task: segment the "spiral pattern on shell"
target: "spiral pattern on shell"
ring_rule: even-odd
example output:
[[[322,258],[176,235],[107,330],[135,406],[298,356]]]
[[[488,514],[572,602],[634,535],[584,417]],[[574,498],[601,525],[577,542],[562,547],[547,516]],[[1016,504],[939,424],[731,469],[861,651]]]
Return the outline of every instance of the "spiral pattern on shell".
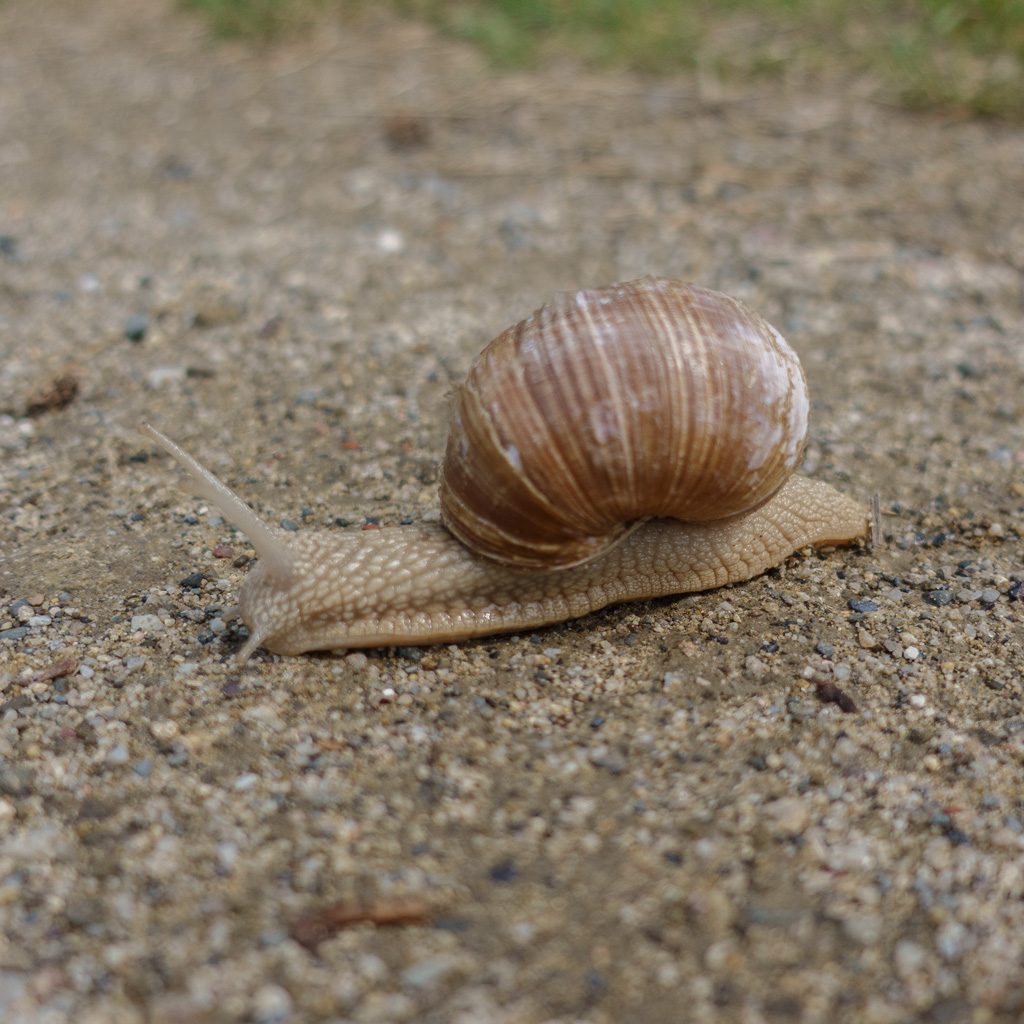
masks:
[[[441,512],[447,528],[475,552],[504,564],[524,568],[562,568],[594,559],[645,520],[658,516],[701,522],[737,515],[768,501],[798,465],[805,445],[809,402],[799,358],[774,328],[734,299],[702,287],[649,276],[637,281],[560,296],[500,335],[483,350],[455,395],[441,485]]]

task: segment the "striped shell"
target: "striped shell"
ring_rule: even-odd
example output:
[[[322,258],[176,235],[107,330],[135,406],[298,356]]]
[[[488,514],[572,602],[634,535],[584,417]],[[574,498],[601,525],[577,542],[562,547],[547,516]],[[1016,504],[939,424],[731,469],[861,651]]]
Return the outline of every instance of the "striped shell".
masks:
[[[442,516],[450,531],[477,553],[507,565],[525,568],[557,568],[583,563],[601,554],[646,519],[660,516],[700,522],[728,517],[758,507],[775,493],[800,462],[806,439],[808,407],[806,384],[797,356],[773,327],[735,300],[714,291],[661,278],[646,277],[632,282],[560,296],[493,340],[479,356],[455,396],[441,485]]]

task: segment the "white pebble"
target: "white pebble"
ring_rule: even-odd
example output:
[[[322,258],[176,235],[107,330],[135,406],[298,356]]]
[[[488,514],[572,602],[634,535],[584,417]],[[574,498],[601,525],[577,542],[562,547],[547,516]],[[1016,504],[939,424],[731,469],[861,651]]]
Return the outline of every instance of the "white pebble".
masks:
[[[239,849],[237,844],[232,842],[223,842],[217,846],[217,859],[222,869],[227,872],[231,872],[234,868],[238,859]]]
[[[130,621],[130,628],[132,632],[149,632],[154,633],[164,631],[164,625],[161,619],[155,615],[149,614],[133,615]]]
[[[913,661],[917,659],[920,653],[917,647],[910,646],[904,649],[903,654],[904,659],[908,661]]]
[[[385,229],[378,234],[377,241],[378,248],[383,252],[393,254],[401,252],[404,248],[405,244],[404,239],[401,233],[394,229]]]
[[[257,991],[253,999],[252,1017],[259,1024],[278,1024],[285,1021],[292,1015],[293,1003],[290,994],[281,986],[274,984],[266,984]]]
[[[168,719],[158,720],[150,724],[150,734],[157,740],[161,742],[168,742],[178,736],[179,732],[179,726],[175,721]]]
[[[893,954],[893,960],[896,973],[904,981],[925,967],[928,958],[926,950],[920,944],[908,939],[903,939],[896,943]]]

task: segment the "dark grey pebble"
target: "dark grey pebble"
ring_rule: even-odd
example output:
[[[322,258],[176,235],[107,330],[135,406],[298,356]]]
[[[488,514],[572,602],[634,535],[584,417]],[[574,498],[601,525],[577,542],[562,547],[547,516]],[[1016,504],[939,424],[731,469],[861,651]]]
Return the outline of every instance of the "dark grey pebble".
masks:
[[[137,343],[143,341],[149,325],[149,319],[147,315],[143,313],[139,313],[129,317],[124,326],[124,333],[127,340]]]
[[[179,581],[180,586],[188,588],[197,588],[201,586],[204,577],[202,573],[198,572],[189,575]]]
[[[500,862],[492,867],[489,872],[490,878],[496,882],[505,883],[513,881],[519,873],[515,863],[511,858]]]
[[[7,234],[0,234],[0,254],[12,260],[18,259],[18,244],[17,240],[14,236]]]
[[[1011,586],[1008,592],[1010,600],[1024,602],[1024,581],[1018,581]]]
[[[941,607],[950,604],[952,600],[952,593],[948,590],[940,590],[927,591],[924,595],[926,602],[936,607]]]
[[[291,532],[298,532],[299,528],[296,523],[286,518],[285,518],[280,521],[280,526],[284,529]]]
[[[395,648],[396,656],[405,660],[416,662],[420,661],[423,657],[424,652],[421,648],[413,646],[399,646]]]
[[[28,601],[24,599],[18,599],[10,605],[8,610],[11,615],[17,616],[18,611],[22,608],[25,607],[31,608],[32,607]]]
[[[17,711],[29,706],[33,703],[32,698],[25,694],[19,694],[0,705],[0,718],[8,711]]]
[[[849,607],[854,611],[860,613],[870,613],[878,610],[878,605],[872,601],[864,599],[853,599],[848,601]]]
[[[0,640],[19,640],[27,636],[30,630],[28,626],[20,626],[0,631]]]
[[[816,652],[824,658],[832,658],[835,652],[834,646],[824,641],[819,641],[815,648]]]

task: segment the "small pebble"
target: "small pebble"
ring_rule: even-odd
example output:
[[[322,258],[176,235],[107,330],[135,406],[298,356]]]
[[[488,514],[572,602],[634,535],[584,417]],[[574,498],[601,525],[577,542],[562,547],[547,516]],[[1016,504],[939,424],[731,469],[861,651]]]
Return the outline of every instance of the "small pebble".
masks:
[[[818,654],[827,659],[831,659],[835,652],[834,646],[824,641],[819,641],[816,645],[815,649]]]
[[[893,962],[896,973],[901,979],[906,980],[926,966],[928,958],[927,951],[918,943],[909,939],[900,939],[895,945],[893,953]]]
[[[853,599],[848,602],[849,607],[854,611],[860,613],[870,613],[878,610],[878,605],[874,602],[870,600],[860,599]]]
[[[627,769],[627,762],[625,756],[617,750],[612,750],[604,745],[590,751],[588,758],[591,764],[598,768],[603,769],[614,775],[622,774]]]
[[[515,863],[511,858],[498,863],[491,868],[489,872],[489,876],[493,881],[501,883],[507,883],[512,881],[518,876],[518,870]]]
[[[809,720],[817,716],[818,710],[817,708],[797,698],[791,698],[786,701],[786,708],[791,718],[797,723]]]
[[[130,627],[133,632],[139,632],[156,633],[163,632],[165,627],[161,619],[155,615],[149,614],[133,615],[130,621]]]
[[[395,254],[401,252],[405,246],[405,242],[402,235],[399,231],[392,229],[385,229],[378,234],[377,239],[377,246],[383,252],[389,254]]]
[[[149,730],[154,739],[165,743],[170,741],[179,735],[179,726],[175,721],[168,719],[163,719],[152,722],[149,727]]]
[[[810,808],[806,802],[798,797],[782,797],[773,801],[765,806],[765,812],[775,832],[788,836],[797,836],[804,832],[810,820]]]
[[[144,340],[149,324],[148,316],[144,313],[140,313],[129,317],[124,326],[124,333],[127,340],[135,343],[139,343]]]
[[[416,962],[404,970],[401,975],[402,982],[410,987],[417,988],[422,988],[440,980],[452,972],[455,966],[455,959],[449,954],[439,954]]]
[[[121,744],[117,744],[108,753],[106,759],[107,763],[113,765],[121,765],[126,763],[129,759],[129,754],[127,748]]]
[[[289,993],[281,986],[274,984],[264,984],[253,996],[252,1017],[257,1024],[282,1024],[291,1017],[293,1009],[293,1002]]]

